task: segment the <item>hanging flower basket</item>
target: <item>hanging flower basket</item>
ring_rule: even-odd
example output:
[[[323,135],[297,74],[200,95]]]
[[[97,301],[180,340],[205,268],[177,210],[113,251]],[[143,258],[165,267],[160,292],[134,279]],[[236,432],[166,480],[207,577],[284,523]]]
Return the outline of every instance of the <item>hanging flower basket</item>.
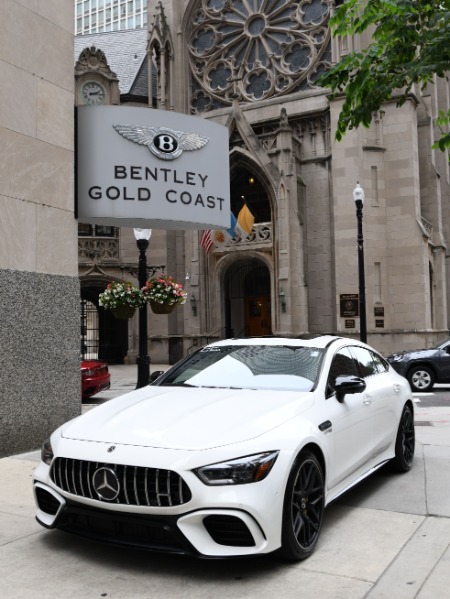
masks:
[[[106,309],[111,310],[115,318],[124,319],[130,319],[134,314],[136,309],[145,305],[145,300],[141,290],[136,287],[130,282],[125,281],[119,282],[115,281],[108,284],[104,292],[99,295],[99,305]]]
[[[178,304],[184,304],[186,301],[187,293],[183,291],[182,285],[169,276],[160,275],[151,278],[141,290],[146,302],[150,304],[152,311],[156,314],[170,314]]]
[[[131,306],[123,305],[115,308],[112,308],[111,311],[114,317],[118,319],[127,319],[132,318],[135,312],[136,308],[135,308]]]
[[[177,305],[176,303],[172,304],[168,304],[160,303],[154,300],[150,300],[150,306],[153,313],[158,314],[169,314],[174,310]]]

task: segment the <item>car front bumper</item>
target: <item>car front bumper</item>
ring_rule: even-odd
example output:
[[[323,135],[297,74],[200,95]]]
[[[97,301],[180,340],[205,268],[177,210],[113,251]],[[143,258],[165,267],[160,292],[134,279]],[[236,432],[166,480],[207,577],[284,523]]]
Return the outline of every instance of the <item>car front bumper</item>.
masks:
[[[85,400],[101,392],[110,388],[110,375],[101,378],[97,378],[85,379],[82,383],[82,396]]]
[[[125,505],[79,496],[61,489],[51,480],[49,467],[42,462],[35,471],[33,486],[37,512],[36,517],[39,523],[47,528],[55,528],[84,537],[119,545],[130,546],[163,552],[187,554],[211,558],[247,556],[269,553],[279,548],[281,544],[281,528],[285,483],[285,474],[290,459],[289,455],[280,455],[272,470],[265,480],[256,483],[241,485],[206,486],[190,470],[180,473],[188,483],[192,496],[184,505],[159,507],[139,505]]]

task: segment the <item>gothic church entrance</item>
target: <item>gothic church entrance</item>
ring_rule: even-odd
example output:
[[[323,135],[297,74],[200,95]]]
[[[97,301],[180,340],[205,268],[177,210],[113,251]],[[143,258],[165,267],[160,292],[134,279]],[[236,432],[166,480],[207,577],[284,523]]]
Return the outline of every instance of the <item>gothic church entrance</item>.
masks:
[[[260,260],[256,258],[242,258],[230,265],[225,275],[225,303],[226,337],[235,337],[259,336],[272,334],[271,309],[270,276],[269,268]]]

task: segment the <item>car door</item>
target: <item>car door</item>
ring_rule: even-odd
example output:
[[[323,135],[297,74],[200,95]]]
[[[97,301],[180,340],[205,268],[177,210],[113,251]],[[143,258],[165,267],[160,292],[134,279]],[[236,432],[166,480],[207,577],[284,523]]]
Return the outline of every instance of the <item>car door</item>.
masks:
[[[396,397],[400,391],[400,387],[397,381],[393,379],[384,360],[373,352],[365,348],[357,346],[351,346],[351,352],[355,359],[361,376],[366,382],[365,398],[368,411],[373,422],[373,458],[387,449],[395,436],[395,432],[398,425],[395,409],[397,404]]]
[[[345,395],[342,401],[338,401],[334,389],[334,385],[337,377],[347,375],[360,376],[356,363],[348,348],[344,347],[338,350],[332,360],[328,376],[327,386],[326,411],[331,426],[324,438],[328,446],[329,456],[332,465],[329,470],[328,483],[329,488],[335,487],[347,479],[351,479],[356,472],[363,470],[365,465],[370,461],[373,453],[373,421],[370,415],[370,405],[364,392]]]
[[[445,344],[441,344],[438,351],[437,350],[432,358],[436,369],[437,375],[437,382],[450,382],[450,342],[446,342]]]

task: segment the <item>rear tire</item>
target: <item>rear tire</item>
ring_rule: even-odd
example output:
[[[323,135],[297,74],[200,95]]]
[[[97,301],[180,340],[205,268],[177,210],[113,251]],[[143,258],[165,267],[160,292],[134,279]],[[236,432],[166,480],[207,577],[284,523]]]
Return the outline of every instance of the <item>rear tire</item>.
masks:
[[[322,524],[324,507],[324,478],[321,466],[314,454],[308,451],[300,453],[290,473],[286,488],[283,511],[282,532],[282,546],[279,552],[282,558],[292,561],[302,560],[310,556],[313,552],[318,540]]]
[[[402,413],[397,434],[395,449],[395,457],[393,461],[393,465],[396,471],[401,472],[406,472],[410,470],[413,464],[415,447],[415,434],[413,412],[412,408],[408,405],[406,405]]]

